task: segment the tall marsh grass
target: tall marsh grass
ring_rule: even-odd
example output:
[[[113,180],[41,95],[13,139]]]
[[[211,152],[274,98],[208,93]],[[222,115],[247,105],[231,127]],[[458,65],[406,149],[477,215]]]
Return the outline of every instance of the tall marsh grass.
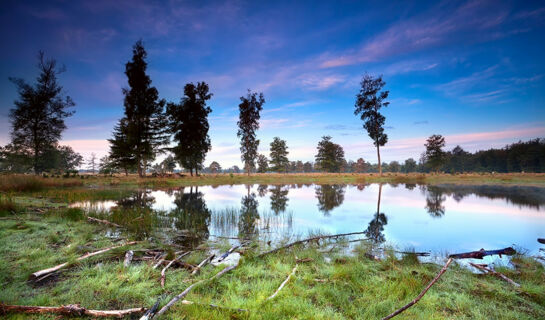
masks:
[[[14,174],[10,175],[0,175],[0,191],[9,192],[33,192],[40,191],[46,188],[63,187],[69,187],[82,186],[84,182],[79,179],[72,178],[68,179],[50,178],[44,178],[39,176],[19,174]]]

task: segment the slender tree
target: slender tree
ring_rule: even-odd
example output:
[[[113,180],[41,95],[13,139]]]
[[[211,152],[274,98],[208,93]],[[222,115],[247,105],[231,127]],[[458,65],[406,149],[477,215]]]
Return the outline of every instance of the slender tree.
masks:
[[[345,160],[344,157],[344,152],[343,148],[339,145],[332,142],[330,136],[324,136],[318,144],[318,152],[316,156],[315,155],[316,162],[323,171],[332,172],[339,172]]]
[[[266,156],[262,154],[259,154],[258,157],[257,161],[258,169],[257,171],[260,173],[264,173],[268,171],[269,169],[268,160]]]
[[[15,107],[10,110],[9,115],[12,127],[11,136],[13,146],[21,152],[25,153],[31,157],[34,174],[38,174],[45,169],[40,164],[40,159],[46,151],[54,148],[66,127],[64,119],[74,114],[68,110],[76,105],[72,99],[63,92],[63,88],[58,82],[57,76],[66,69],[57,67],[57,62],[53,59],[46,59],[43,52],[39,52],[38,57],[39,61],[38,66],[40,73],[34,85],[29,84],[20,78],[9,78],[17,86],[19,97],[14,103]]]
[[[381,91],[386,83],[383,81],[382,76],[375,78],[369,74],[365,74],[361,82],[361,88],[356,97],[355,109],[354,114],[359,116],[364,123],[363,128],[367,130],[369,136],[373,141],[377,151],[379,170],[379,174],[382,175],[382,167],[380,155],[380,146],[384,146],[387,142],[388,138],[384,131],[385,118],[380,112],[380,108],[389,106],[389,102],[385,101],[388,97],[390,91]]]
[[[257,151],[259,144],[259,139],[256,138],[256,132],[259,128],[260,112],[265,101],[263,93],[252,93],[249,89],[246,97],[241,97],[241,102],[239,105],[239,120],[237,124],[239,128],[237,135],[241,140],[241,145],[240,149],[241,153],[241,159],[243,162],[248,175],[250,175],[250,171],[255,168],[255,161],[257,157]]]
[[[137,171],[140,176],[144,176],[148,163],[154,159],[157,153],[161,152],[161,147],[169,142],[169,137],[167,134],[166,118],[164,112],[165,101],[159,99],[158,91],[155,87],[151,86],[151,78],[146,74],[147,64],[146,60],[147,54],[141,40],[138,40],[133,47],[133,56],[131,61],[127,62],[125,72],[128,79],[129,88],[123,88],[126,125],[126,136],[129,148],[135,159]]]
[[[278,172],[287,172],[289,165],[289,161],[287,157],[289,153],[287,149],[287,145],[285,140],[283,140],[278,137],[274,137],[274,138],[270,145],[270,155],[271,159],[270,162],[272,170]]]
[[[98,163],[97,165],[97,158],[95,153],[91,153],[91,154],[87,161],[88,169],[91,170],[92,174],[95,174]]]
[[[425,145],[426,149],[425,153],[427,162],[431,167],[433,169],[437,172],[441,166],[444,162],[445,158],[445,153],[442,148],[445,146],[445,140],[443,136],[434,134],[427,139]]]
[[[184,86],[184,96],[179,104],[169,103],[167,107],[167,113],[169,117],[170,130],[174,135],[174,139],[177,144],[171,150],[177,159],[183,167],[190,170],[190,174],[193,175],[193,169],[198,176],[198,170],[202,169],[207,152],[211,149],[211,143],[208,133],[209,129],[208,116],[212,109],[207,105],[207,101],[211,99],[212,95],[209,91],[209,86],[204,82],[198,82],[197,85],[189,83]]]

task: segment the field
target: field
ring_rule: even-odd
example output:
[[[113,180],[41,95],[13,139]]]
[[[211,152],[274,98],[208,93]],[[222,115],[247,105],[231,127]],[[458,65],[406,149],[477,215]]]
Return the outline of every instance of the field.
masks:
[[[161,297],[161,306],[192,284],[211,277],[224,267],[207,265],[197,276],[182,268],[168,269],[164,288],[160,286],[161,268],[154,269],[152,261],[134,261],[127,267],[122,266],[125,251],[149,249],[163,250],[170,255],[178,249],[151,238],[130,247],[122,247],[78,263],[76,257],[133,239],[131,232],[116,233],[108,226],[88,222],[82,210],[67,208],[68,203],[85,200],[116,199],[137,188],[171,188],[194,185],[248,184],[295,184],[328,183],[360,184],[377,182],[384,183],[440,184],[444,183],[545,186],[545,174],[476,174],[454,175],[386,174],[382,177],[369,174],[256,174],[248,176],[241,174],[207,174],[199,177],[139,178],[135,176],[55,178],[24,176],[0,176],[0,303],[16,305],[58,306],[77,303],[86,308],[107,310],[143,307],[149,308]],[[386,247],[378,262],[369,255],[374,249],[367,241],[358,242],[353,249],[347,250],[348,242],[342,238],[337,241],[322,241],[292,248],[260,258],[257,253],[272,249],[270,245],[256,240],[238,250],[242,256],[237,268],[220,278],[195,287],[185,298],[194,304],[176,304],[161,318],[174,319],[375,319],[384,317],[414,299],[438,272],[442,265],[420,262],[414,254],[400,255]],[[455,261],[441,278],[416,305],[399,315],[395,319],[545,319],[545,267],[536,259],[523,253],[512,257],[513,268],[496,269],[522,286],[516,287],[494,276],[475,274]],[[209,249],[224,252],[232,246],[226,240],[207,240],[182,260],[195,266],[206,257]],[[40,282],[29,281],[30,273],[68,261],[71,266]],[[54,314],[34,315],[8,314],[7,319],[56,319]],[[275,298],[267,300],[298,264],[297,270]],[[136,225],[122,219],[116,221],[130,229]],[[305,262],[295,262],[307,258]]]

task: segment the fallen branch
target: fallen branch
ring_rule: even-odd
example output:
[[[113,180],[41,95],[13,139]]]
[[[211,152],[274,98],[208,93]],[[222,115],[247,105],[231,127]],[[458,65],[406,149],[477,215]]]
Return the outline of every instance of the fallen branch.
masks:
[[[392,318],[401,313],[415,304],[422,298],[431,287],[446,271],[448,267],[453,260],[453,258],[449,258],[445,265],[443,267],[440,271],[435,277],[424,289],[418,296],[406,305],[387,316],[382,319],[383,320],[387,320]]]
[[[241,246],[239,245],[235,245],[232,247],[226,252],[219,257],[217,261],[218,263],[222,261],[226,258],[235,250]]]
[[[0,314],[5,314],[10,312],[17,313],[36,313],[40,314],[45,313],[54,313],[69,316],[83,316],[85,315],[93,317],[113,317],[122,318],[128,315],[145,313],[146,309],[144,308],[136,308],[121,310],[93,310],[82,307],[78,304],[73,304],[57,307],[31,306],[21,306],[0,304]]]
[[[100,254],[107,252],[113,249],[114,249],[128,245],[132,245],[137,243],[137,241],[132,241],[134,242],[130,242],[123,244],[114,246],[97,251],[91,253],[87,253],[84,255],[76,259],[76,261],[80,261]],[[69,265],[69,264],[70,263],[66,262],[65,263],[58,265],[54,267],[38,271],[30,275],[30,279],[36,279],[45,275],[59,270]]]
[[[134,255],[134,251],[132,250],[130,250],[126,252],[124,262],[124,267],[128,267],[130,264],[132,260]]]
[[[195,287],[203,283],[220,277],[224,274],[234,269],[239,265],[237,264],[235,265],[226,267],[214,276],[208,279],[204,279],[197,282],[193,284],[186,288],[183,292],[176,296],[171,300],[162,308],[157,312],[155,316],[159,317],[163,314],[178,301],[183,298]],[[142,317],[140,320],[144,320]]]
[[[166,270],[175,262],[176,262],[183,257],[189,254],[191,252],[185,252],[178,257],[169,262],[166,267],[163,268],[161,272],[161,277],[160,279],[161,287],[164,287],[164,285],[166,277]]]
[[[273,299],[287,283],[290,279],[295,273],[298,265],[296,264],[292,271],[288,276],[282,283],[279,287],[271,296],[266,299],[267,300]]]
[[[486,267],[485,265],[475,264],[470,262],[469,264],[474,267],[488,274],[490,274],[500,278],[506,281],[516,287],[520,287],[520,284],[517,283],[511,279],[501,273],[498,272]]]
[[[299,244],[302,244],[308,242],[315,241],[323,239],[335,238],[345,236],[360,234],[362,234],[365,232],[354,232],[350,233],[331,235],[326,235],[314,237],[302,240],[296,241],[282,247],[277,248],[260,254],[256,257],[263,257],[263,256],[283,250]]]
[[[165,254],[163,254],[160,259],[152,268],[152,269],[156,269],[159,266],[164,262],[167,255]]]
[[[424,256],[430,256],[430,253],[428,252],[415,252],[407,251],[409,252],[403,251],[394,251],[394,252],[407,255]]]
[[[312,258],[308,258],[310,257],[306,258],[296,259],[296,263],[298,264],[299,263],[305,263],[314,261],[314,259]]]
[[[460,259],[468,258],[479,259],[483,259],[483,257],[490,255],[499,255],[501,259],[502,254],[503,255],[512,255],[516,253],[516,251],[511,247],[507,247],[507,248],[496,250],[486,250],[482,249],[478,251],[469,252],[449,255],[449,258]]]
[[[123,228],[122,226],[106,220],[103,220],[91,217],[88,216],[87,219],[92,222],[95,222],[104,224],[113,226],[119,228]]]
[[[200,270],[202,268],[212,260],[215,256],[215,254],[212,254],[206,258],[200,263],[199,264],[191,273],[191,275],[193,275],[197,274]]]

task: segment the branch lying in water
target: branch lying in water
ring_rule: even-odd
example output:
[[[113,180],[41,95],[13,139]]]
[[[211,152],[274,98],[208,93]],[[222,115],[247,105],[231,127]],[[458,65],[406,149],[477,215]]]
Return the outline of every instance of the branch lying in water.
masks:
[[[516,251],[511,247],[507,247],[507,248],[496,250],[486,250],[482,249],[478,251],[469,252],[449,255],[449,258],[460,259],[468,258],[479,259],[483,259],[483,257],[491,255],[499,255],[501,259],[502,254],[503,255],[512,255],[516,254]]]

